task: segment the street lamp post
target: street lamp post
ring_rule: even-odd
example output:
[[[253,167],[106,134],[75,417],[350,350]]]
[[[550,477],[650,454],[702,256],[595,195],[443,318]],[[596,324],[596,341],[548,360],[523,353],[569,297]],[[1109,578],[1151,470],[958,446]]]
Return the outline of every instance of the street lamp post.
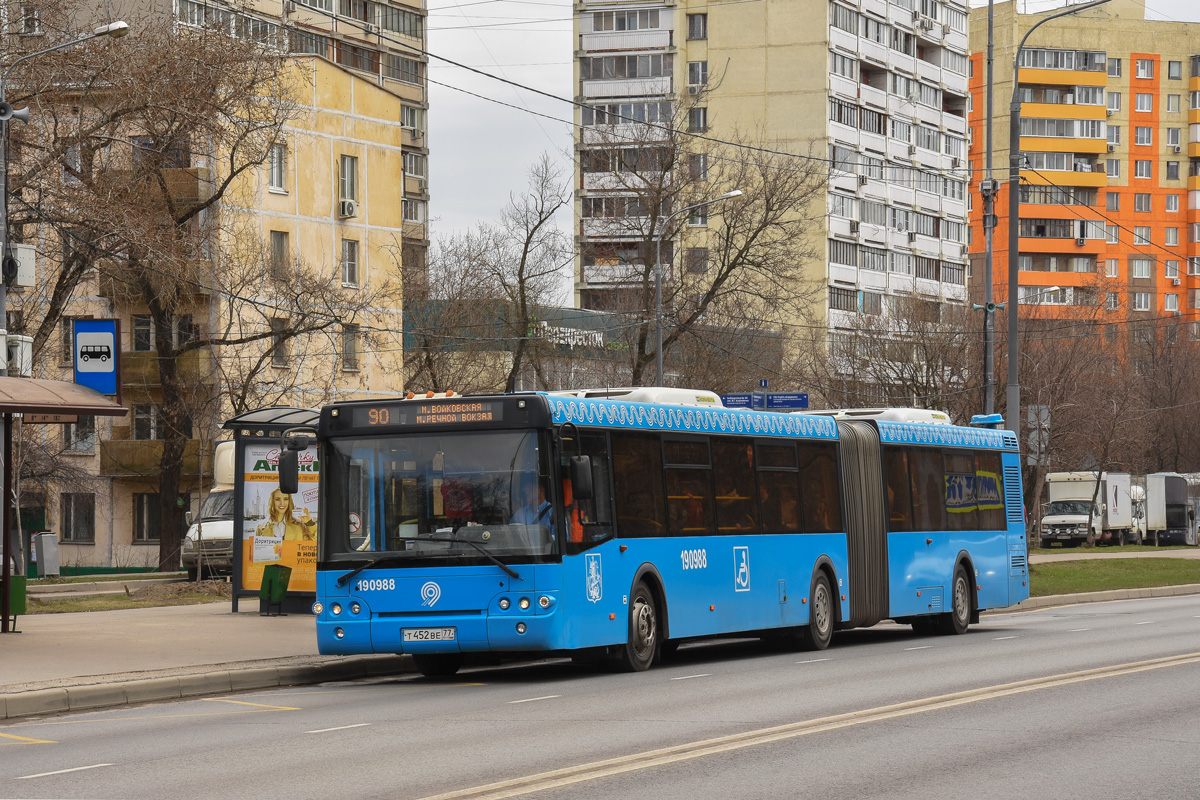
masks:
[[[1018,305],[1016,295],[1019,277],[1019,204],[1020,170],[1022,159],[1020,144],[1021,101],[1019,93],[1020,83],[1019,77],[1021,59],[1026,40],[1041,25],[1058,18],[1079,13],[1104,4],[1112,0],[1095,0],[1087,4],[1070,7],[1045,17],[1032,25],[1021,40],[1015,55],[1013,67],[1013,87],[1010,106],[1009,145],[1010,164],[1008,210],[1008,327],[1007,364],[1008,378],[1006,401],[1006,419],[1008,429],[1020,436],[1020,389],[1018,379]]]
[[[673,218],[681,214],[725,200],[742,195],[742,190],[735,189],[714,198],[684,207],[668,215],[660,226],[657,238],[655,264],[655,297],[656,319],[656,386],[663,386],[663,315],[662,292],[662,266],[661,257],[662,241],[665,236],[669,224]]]
[[[91,34],[19,57],[0,73],[0,349],[0,376],[7,376],[7,288],[16,277],[17,264],[8,251],[7,224],[7,140],[9,119],[17,119],[27,122],[29,118],[29,109],[14,110],[5,98],[8,74],[20,63],[37,56],[60,50],[103,36],[119,38],[129,33],[129,24],[123,21],[116,21],[96,28]],[[11,523],[8,500],[12,489],[12,463],[10,442],[12,426],[12,416],[4,413],[0,436],[0,454],[3,454],[2,485],[3,498],[0,507],[3,512],[3,520],[0,524],[0,633],[9,633],[10,615],[10,566]]]

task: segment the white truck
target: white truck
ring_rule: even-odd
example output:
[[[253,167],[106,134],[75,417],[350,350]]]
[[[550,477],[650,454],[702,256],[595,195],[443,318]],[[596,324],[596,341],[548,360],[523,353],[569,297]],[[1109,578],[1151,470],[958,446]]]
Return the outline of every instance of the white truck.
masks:
[[[1131,479],[1128,473],[1096,473],[1091,471],[1050,473],[1047,478],[1049,504],[1042,519],[1041,538],[1042,547],[1059,541],[1064,546],[1077,546],[1088,539],[1088,521],[1090,508],[1093,541],[1116,544],[1137,543],[1137,529],[1134,522],[1130,492]],[[1095,492],[1098,479],[1100,483],[1099,493]]]
[[[225,441],[217,444],[214,454],[214,483],[202,505],[200,518],[190,525],[181,547],[181,563],[190,581],[217,573],[232,573],[233,558],[235,455],[235,441]]]
[[[1185,476],[1177,473],[1163,472],[1146,475],[1146,540],[1157,545],[1174,543],[1192,545],[1197,545],[1197,523],[1188,480]]]

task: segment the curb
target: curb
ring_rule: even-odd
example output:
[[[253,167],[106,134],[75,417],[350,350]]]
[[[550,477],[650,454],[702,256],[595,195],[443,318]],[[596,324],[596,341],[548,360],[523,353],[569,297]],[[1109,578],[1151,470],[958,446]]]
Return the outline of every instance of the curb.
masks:
[[[37,715],[108,708],[125,705],[241,691],[401,674],[412,671],[411,657],[395,655],[350,659],[322,664],[238,669],[138,680],[44,689],[0,695],[0,720]]]
[[[410,656],[384,655],[348,659],[319,664],[288,665],[273,667],[252,667],[138,680],[52,688],[0,695],[0,720],[29,716],[116,707],[126,705],[242,691],[402,674],[414,671]],[[1091,603],[1200,594],[1200,584],[1183,585],[1107,591],[1031,598],[1012,608],[990,613],[1017,613],[1047,608]]]

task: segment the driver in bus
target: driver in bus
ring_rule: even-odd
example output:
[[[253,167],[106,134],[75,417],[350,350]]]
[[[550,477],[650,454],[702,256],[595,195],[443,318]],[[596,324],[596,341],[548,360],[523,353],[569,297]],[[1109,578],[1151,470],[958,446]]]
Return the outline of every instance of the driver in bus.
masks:
[[[551,504],[546,498],[547,493],[545,480],[540,478],[537,482],[529,481],[524,484],[524,504],[516,510],[510,521],[511,524],[544,525],[552,526]]]

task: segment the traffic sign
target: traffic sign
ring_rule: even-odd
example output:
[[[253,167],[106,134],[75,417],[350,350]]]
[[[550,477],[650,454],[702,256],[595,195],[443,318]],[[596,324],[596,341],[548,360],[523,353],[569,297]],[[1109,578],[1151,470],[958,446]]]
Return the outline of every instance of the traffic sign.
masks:
[[[117,365],[119,358],[117,320],[77,319],[73,321],[73,342],[74,382],[105,395],[118,395],[118,372]]]
[[[766,397],[766,407],[769,409],[807,409],[809,405],[808,397],[807,393],[769,393]]]
[[[809,405],[807,393],[771,393],[756,392],[752,393],[737,393],[720,395],[724,406],[728,408],[747,408],[769,410],[786,410],[807,409]]]
[[[723,405],[728,408],[751,408],[751,393],[736,393],[732,394],[721,395]]]

